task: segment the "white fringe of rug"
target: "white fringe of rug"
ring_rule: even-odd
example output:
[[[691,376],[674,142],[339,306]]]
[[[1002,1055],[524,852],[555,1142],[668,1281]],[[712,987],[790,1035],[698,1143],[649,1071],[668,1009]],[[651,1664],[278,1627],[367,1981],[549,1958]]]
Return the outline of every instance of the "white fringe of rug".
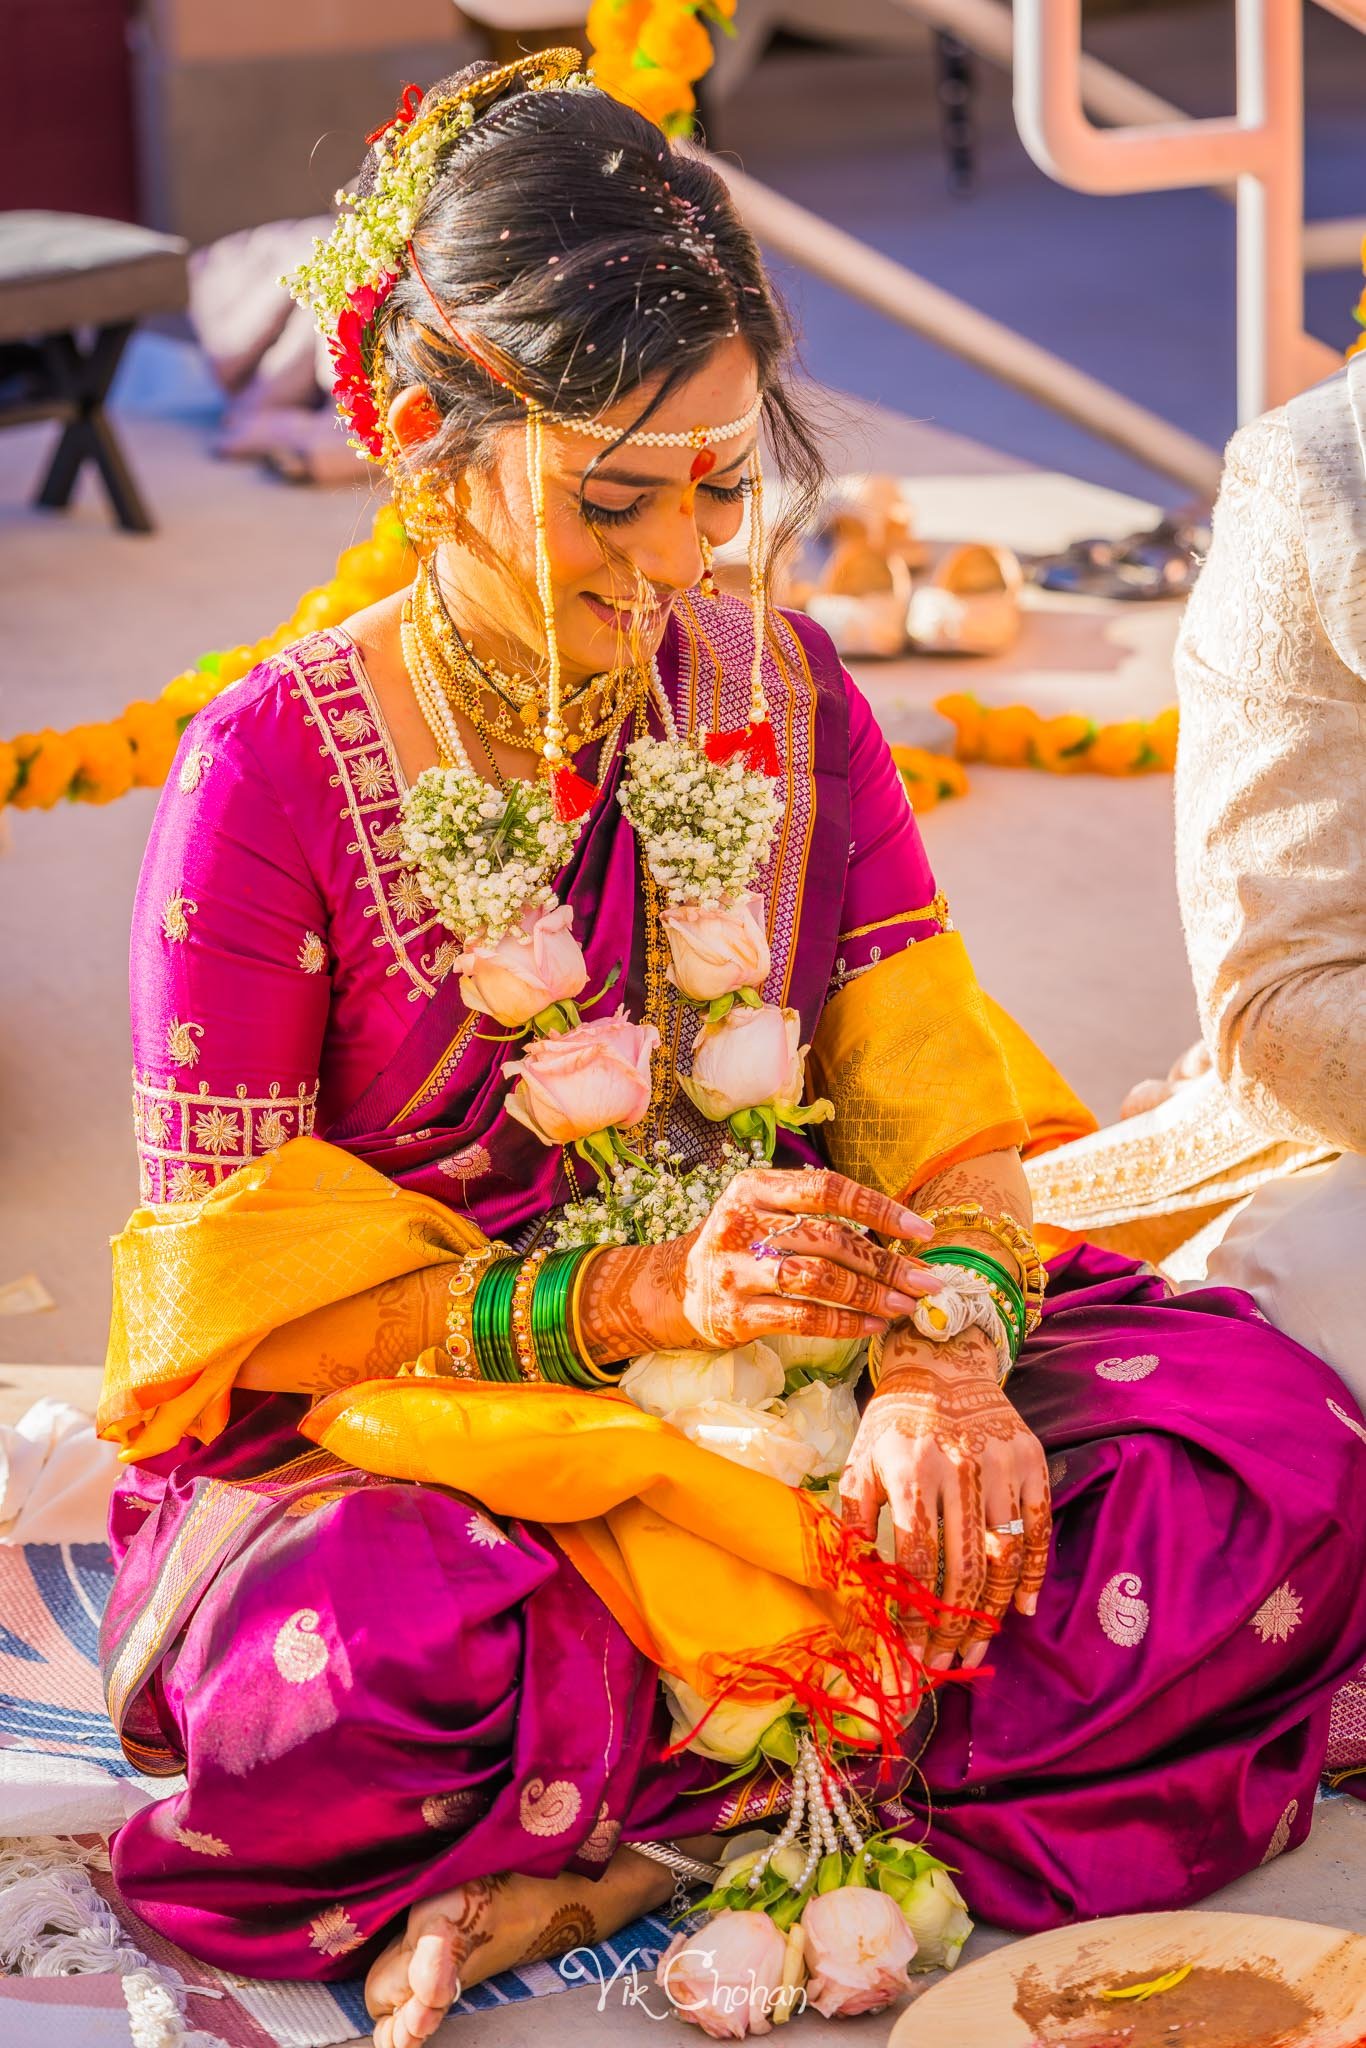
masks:
[[[121,1976],[133,2048],[225,2048],[218,2037],[193,2028],[185,2021],[185,2001],[189,1988],[178,1973],[155,1964],[134,1945],[90,1879],[87,1866],[96,1862],[107,1869],[107,1852],[57,1837],[0,1842],[0,1971],[31,1977],[52,1977],[91,1973]]]

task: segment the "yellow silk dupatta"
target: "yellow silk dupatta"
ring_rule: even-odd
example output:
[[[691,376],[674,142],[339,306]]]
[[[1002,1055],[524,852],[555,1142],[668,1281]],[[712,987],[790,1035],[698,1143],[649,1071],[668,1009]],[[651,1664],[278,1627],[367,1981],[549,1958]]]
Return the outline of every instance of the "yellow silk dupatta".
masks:
[[[130,1460],[157,1455],[188,1435],[210,1442],[226,1425],[231,1389],[241,1369],[262,1345],[288,1356],[291,1325],[307,1316],[309,1356],[297,1356],[295,1377],[274,1382],[306,1389],[323,1385],[317,1354],[324,1345],[353,1376],[373,1350],[373,1311],[366,1292],[467,1252],[485,1240],[474,1225],[434,1200],[401,1189],[383,1175],[320,1139],[299,1138],[234,1173],[200,1202],[141,1207],[113,1242],[113,1312],[97,1426]]]
[[[893,1603],[930,1599],[802,1492],[718,1457],[614,1392],[384,1377],[329,1393],[304,1419],[303,1432],[344,1464],[400,1479],[456,1487],[498,1514],[544,1523],[644,1654],[707,1698],[797,1699],[820,1719],[855,1709],[883,1747],[912,1710],[925,1677],[900,1655]],[[304,1137],[236,1173],[199,1204],[139,1209],[114,1244],[115,1311],[98,1427],[133,1459],[157,1454],[190,1433],[210,1441],[226,1424],[231,1386],[255,1353],[270,1346],[277,1385],[319,1385],[318,1339],[356,1362],[366,1359],[373,1318],[363,1291],[454,1257],[482,1240],[474,1227],[436,1202],[407,1191],[324,1141]]]

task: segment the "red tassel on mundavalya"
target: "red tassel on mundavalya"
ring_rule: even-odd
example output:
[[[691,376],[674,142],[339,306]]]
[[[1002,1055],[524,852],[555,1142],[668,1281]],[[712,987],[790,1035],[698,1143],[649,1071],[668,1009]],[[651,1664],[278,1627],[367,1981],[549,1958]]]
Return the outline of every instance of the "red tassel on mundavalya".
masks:
[[[706,734],[703,738],[703,747],[708,759],[722,765],[737,756],[743,756],[747,767],[776,778],[782,774],[782,766],[772,725],[767,719],[736,730]]]
[[[699,1722],[664,1752],[669,1758],[679,1753],[726,1700],[794,1697],[823,1752],[836,1744],[875,1757],[881,1776],[900,1762],[900,1737],[926,1694],[946,1683],[971,1683],[978,1671],[931,1671],[911,1652],[904,1633],[905,1616],[914,1613],[931,1629],[946,1615],[967,1612],[949,1607],[900,1566],[881,1558],[874,1546],[823,1508],[811,1508],[808,1518],[819,1564],[812,1583],[823,1584],[840,1595],[843,1607],[839,1634],[824,1629],[768,1647],[764,1653],[742,1660],[709,1659],[707,1691],[711,1702]],[[829,1682],[837,1676],[843,1683],[837,1689]]]
[[[599,788],[581,776],[571,767],[558,767],[551,772],[550,779],[553,811],[556,819],[562,822],[570,822],[584,815],[592,806],[599,794]]]

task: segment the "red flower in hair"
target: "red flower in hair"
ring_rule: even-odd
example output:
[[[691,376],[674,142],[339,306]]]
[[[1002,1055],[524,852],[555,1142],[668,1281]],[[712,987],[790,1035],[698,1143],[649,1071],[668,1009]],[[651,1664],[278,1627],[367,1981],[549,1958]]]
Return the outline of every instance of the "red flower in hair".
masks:
[[[375,283],[362,286],[348,294],[348,305],[358,315],[361,322],[368,325],[392,292],[397,280],[396,273],[382,273]]]

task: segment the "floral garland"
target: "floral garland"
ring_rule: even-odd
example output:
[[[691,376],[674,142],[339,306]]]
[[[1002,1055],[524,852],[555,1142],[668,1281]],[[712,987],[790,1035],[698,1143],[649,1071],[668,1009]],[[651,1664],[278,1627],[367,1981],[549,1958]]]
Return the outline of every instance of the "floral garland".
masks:
[[[291,616],[255,643],[208,654],[173,678],[155,699],[136,701],[113,719],[60,730],[49,728],[0,741],[0,808],[49,809],[64,800],[106,803],[135,787],[157,788],[164,782],[184,730],[193,715],[264,660],[309,635],[331,627],[411,582],[416,561],[393,507],[385,505],[375,516],[370,539],[344,549],[331,580],[304,593]]]
[[[376,387],[377,316],[411,261],[411,243],[422,206],[444,159],[474,124],[482,107],[497,96],[515,74],[528,84],[587,90],[591,81],[579,70],[578,52],[569,48],[545,51],[487,74],[427,108],[421,88],[408,84],[394,113],[366,138],[374,156],[368,190],[334,194],[339,217],[327,238],[315,237],[312,257],[279,283],[312,311],[333,362],[333,397],[339,414],[351,428],[351,446],[363,457],[379,463],[385,455],[383,396]]]
[[[1033,767],[1057,774],[1090,773],[1119,776],[1171,771],[1175,763],[1178,729],[1178,707],[1168,707],[1151,720],[1129,720],[1098,724],[1083,714],[1044,715],[1023,704],[989,707],[968,694],[956,693],[938,699],[934,707],[955,726],[957,759],[1008,767]]]
[[[305,592],[290,617],[256,642],[210,653],[174,677],[154,699],[134,701],[111,720],[28,732],[0,742],[0,808],[49,809],[63,801],[106,803],[134,788],[155,788],[164,782],[184,728],[196,712],[262,661],[305,636],[333,626],[410,582],[416,562],[393,506],[383,506],[374,518],[371,538],[343,550],[332,579]],[[986,707],[967,694],[938,699],[936,707],[956,728],[956,758],[895,744],[891,750],[919,812],[968,791],[961,763],[981,760],[997,766],[1027,766],[1059,773],[1131,774],[1170,770],[1176,754],[1177,712],[1173,705],[1152,720],[1097,724],[1079,713],[1046,717],[1025,706]]]
[[[695,85],[715,60],[708,24],[730,35],[737,0],[594,0],[587,17],[587,38],[592,50],[590,74],[594,83],[674,136],[691,133],[696,105]]]

